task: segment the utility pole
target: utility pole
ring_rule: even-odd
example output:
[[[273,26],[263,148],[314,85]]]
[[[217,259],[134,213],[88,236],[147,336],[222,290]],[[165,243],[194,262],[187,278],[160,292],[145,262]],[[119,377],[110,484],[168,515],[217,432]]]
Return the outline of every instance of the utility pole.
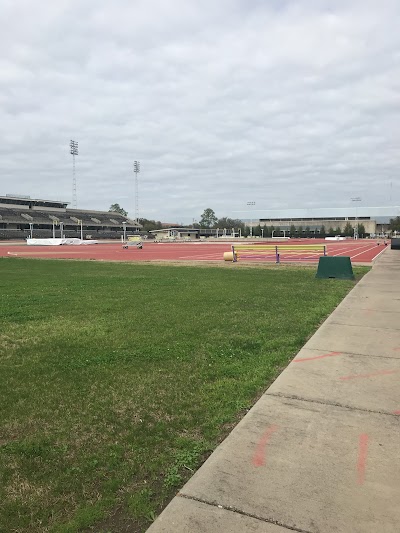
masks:
[[[140,171],[140,161],[135,160],[134,163],[135,183],[135,219],[138,224],[139,222],[139,205],[138,178],[138,174]]]

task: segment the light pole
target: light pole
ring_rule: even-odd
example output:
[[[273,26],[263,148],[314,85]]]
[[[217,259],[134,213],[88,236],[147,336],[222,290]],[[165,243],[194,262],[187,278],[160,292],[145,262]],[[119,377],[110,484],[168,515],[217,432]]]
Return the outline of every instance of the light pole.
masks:
[[[34,238],[33,237],[33,223],[29,223],[30,231],[30,239]]]
[[[261,228],[262,239],[263,237],[264,239],[264,228]]]
[[[254,237],[253,236],[253,219],[252,221],[253,214],[252,214],[251,215],[250,232],[250,238]],[[255,206],[255,201],[249,201],[248,203],[247,201],[247,206]],[[252,213],[252,210],[251,212]]]
[[[81,218],[80,223],[80,227],[81,241],[83,241],[83,221]]]
[[[72,203],[72,207],[76,209],[77,207],[77,194],[76,183],[75,164],[75,156],[77,156],[79,152],[78,149],[78,142],[74,141],[75,140],[70,140],[70,153],[73,157],[73,192]]]
[[[135,219],[138,224],[139,222],[139,209],[138,188],[138,174],[140,171],[140,161],[135,160],[134,163],[135,183]]]
[[[357,203],[361,202],[361,197],[353,197],[355,198],[351,198],[351,201],[355,203],[356,207],[355,216],[355,220],[354,235],[354,239],[358,239],[358,226],[357,207]]]
[[[126,226],[127,222],[125,220],[123,223],[122,221],[123,229],[123,241],[126,242]]]
[[[59,226],[60,224],[60,238],[62,239],[64,238],[63,231],[63,227],[64,223],[60,221]]]

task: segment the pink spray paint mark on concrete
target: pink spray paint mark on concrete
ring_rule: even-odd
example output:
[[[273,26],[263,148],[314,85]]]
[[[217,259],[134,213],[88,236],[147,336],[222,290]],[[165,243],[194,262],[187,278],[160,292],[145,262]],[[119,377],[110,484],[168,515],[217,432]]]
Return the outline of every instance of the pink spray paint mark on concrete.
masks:
[[[329,353],[317,356],[304,358],[295,359],[294,358],[293,363],[298,363],[315,360],[321,359],[334,356],[342,355],[342,352],[331,352]]]
[[[275,425],[272,425],[265,431],[257,445],[253,458],[252,462],[255,467],[265,466],[266,462],[266,446],[272,435],[279,427]]]
[[[345,376],[340,377],[340,380],[349,380],[356,379],[367,378],[385,375],[389,375],[394,374],[400,372],[400,370],[395,369],[397,370],[383,370],[371,373],[365,374],[357,374]]]

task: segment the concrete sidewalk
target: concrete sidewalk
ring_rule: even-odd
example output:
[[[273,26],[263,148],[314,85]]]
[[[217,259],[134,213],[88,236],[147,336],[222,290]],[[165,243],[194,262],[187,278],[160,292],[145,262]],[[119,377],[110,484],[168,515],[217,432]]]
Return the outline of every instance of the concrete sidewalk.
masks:
[[[281,533],[292,531],[311,533],[400,533],[400,251],[387,249],[376,262],[372,270],[357,285],[325,322],[251,410],[183,488],[149,529],[149,533],[173,532],[178,533],[226,533]]]

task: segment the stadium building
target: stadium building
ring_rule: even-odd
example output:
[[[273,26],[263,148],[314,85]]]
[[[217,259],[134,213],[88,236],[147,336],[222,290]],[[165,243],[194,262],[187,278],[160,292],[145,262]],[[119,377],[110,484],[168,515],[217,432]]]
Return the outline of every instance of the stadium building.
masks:
[[[0,196],[0,239],[25,239],[31,236],[35,238],[50,238],[54,235],[58,237],[62,235],[67,238],[80,238],[82,233],[83,239],[119,239],[126,228],[126,232],[132,234],[140,232],[141,225],[116,212],[110,212],[74,209],[68,208],[68,202],[49,200],[32,199],[29,197],[13,195]]]
[[[390,218],[396,217],[380,216],[366,216],[340,216],[318,217],[287,217],[261,218],[255,221],[251,221],[249,226],[274,227],[277,235],[284,233],[288,236],[295,237],[301,237],[304,233],[316,237],[322,233],[328,234],[329,230],[333,230],[336,234],[338,229],[343,234],[346,227],[350,226],[354,228],[362,226],[364,227],[365,236],[371,236],[387,234],[389,231]],[[294,227],[295,229],[295,235],[291,234]]]

